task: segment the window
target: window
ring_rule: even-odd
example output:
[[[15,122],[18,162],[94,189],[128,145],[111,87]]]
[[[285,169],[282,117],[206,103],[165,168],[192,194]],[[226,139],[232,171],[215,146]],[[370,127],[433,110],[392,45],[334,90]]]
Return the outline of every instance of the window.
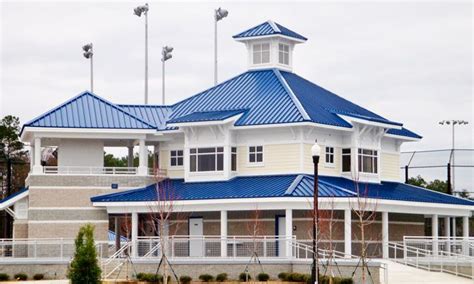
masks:
[[[270,44],[268,43],[263,43],[261,44],[254,44],[253,47],[253,64],[260,64],[269,63],[270,61]]]
[[[342,149],[342,172],[350,172],[351,170],[351,149],[349,148],[345,148],[347,149]]]
[[[378,158],[378,154],[376,150],[360,149],[358,151],[358,160],[359,160],[358,164],[359,170],[360,172],[369,173],[377,173],[378,171],[377,166]]]
[[[231,170],[233,171],[237,171],[237,147],[231,147]]]
[[[334,164],[334,148],[332,147],[325,147],[325,163],[328,164]]]
[[[263,161],[263,146],[250,146],[249,149],[249,163],[262,163]]]
[[[280,43],[279,46],[279,63],[282,64],[289,65],[289,45]]]
[[[220,171],[224,170],[223,169],[223,159],[224,161],[223,147],[219,147],[215,148],[194,148],[190,149],[190,171],[193,172]]]
[[[183,166],[183,150],[171,150],[170,153],[170,166],[173,167],[179,166]]]

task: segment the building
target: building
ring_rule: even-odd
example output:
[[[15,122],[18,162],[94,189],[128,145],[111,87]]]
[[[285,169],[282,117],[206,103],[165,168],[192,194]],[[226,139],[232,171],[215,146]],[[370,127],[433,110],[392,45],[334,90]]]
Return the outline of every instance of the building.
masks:
[[[86,91],[25,124],[20,138],[32,147],[31,171],[26,189],[2,202],[0,206],[15,216],[14,239],[73,238],[81,225],[92,222],[96,227],[96,236],[99,241],[108,241],[109,228],[113,230],[115,217],[126,218],[129,230],[118,232],[132,241],[132,255],[138,257],[148,253],[143,248],[158,229],[152,219],[164,194],[168,204],[172,201],[174,208],[163,235],[175,236],[178,241],[172,251],[173,256],[201,257],[208,256],[224,257],[237,256],[235,236],[248,237],[256,233],[249,224],[259,223],[258,236],[265,236],[265,255],[277,257],[295,257],[294,240],[304,242],[310,239],[314,170],[310,148],[316,141],[323,148],[319,166],[319,193],[323,222],[334,221],[331,241],[321,235],[323,243],[333,242],[335,249],[347,255],[361,253],[361,239],[355,213],[363,201],[368,211],[377,211],[366,232],[375,256],[389,257],[389,242],[402,241],[404,236],[425,236],[426,224],[431,224],[431,236],[457,234],[445,229],[454,220],[462,221],[462,236],[468,236],[468,218],[474,208],[471,201],[401,183],[400,174],[400,148],[403,143],[419,141],[422,137],[406,128],[402,123],[389,120],[341,97],[297,75],[293,69],[293,54],[297,45],[307,41],[305,37],[275,22],[268,21],[234,36],[235,40],[245,44],[249,70],[173,105],[124,105],[111,102]],[[104,147],[127,147],[129,155],[127,168],[109,168],[104,166]],[[41,148],[57,146],[58,166],[41,165]],[[134,168],[132,155],[138,148],[139,166]],[[152,151],[152,162],[147,152]]]

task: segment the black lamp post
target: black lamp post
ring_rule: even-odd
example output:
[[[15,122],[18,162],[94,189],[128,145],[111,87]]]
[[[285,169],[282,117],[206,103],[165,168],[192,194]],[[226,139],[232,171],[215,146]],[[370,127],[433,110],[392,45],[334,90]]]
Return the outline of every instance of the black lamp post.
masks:
[[[313,249],[313,260],[311,276],[312,276],[312,282],[316,284],[318,283],[318,249],[317,234],[317,230],[319,226],[319,215],[318,210],[319,212],[318,199],[318,167],[321,150],[321,147],[317,143],[317,139],[311,149],[313,159],[314,167],[314,178],[313,211],[313,245],[312,243]]]

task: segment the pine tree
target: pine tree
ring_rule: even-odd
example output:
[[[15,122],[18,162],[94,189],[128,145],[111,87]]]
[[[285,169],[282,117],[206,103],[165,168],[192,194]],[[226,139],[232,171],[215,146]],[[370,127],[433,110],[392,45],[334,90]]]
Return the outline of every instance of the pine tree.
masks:
[[[71,281],[71,284],[100,284],[101,270],[98,263],[97,254],[95,247],[93,234],[94,232],[94,225],[88,224],[82,227],[81,226],[75,241],[75,253],[68,272],[68,277]]]

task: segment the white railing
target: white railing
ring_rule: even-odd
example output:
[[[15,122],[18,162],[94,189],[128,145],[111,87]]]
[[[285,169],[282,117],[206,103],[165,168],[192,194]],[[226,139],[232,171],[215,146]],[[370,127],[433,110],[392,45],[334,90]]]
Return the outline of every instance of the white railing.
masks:
[[[433,271],[450,273],[456,275],[474,279],[474,258],[466,255],[444,251],[434,251],[431,249],[425,249],[417,247],[408,246],[402,243],[389,242],[389,256],[394,261],[422,269]]]
[[[76,166],[43,166],[43,174],[66,175],[138,175],[138,167],[98,167]],[[155,169],[149,168],[147,172],[148,175],[157,177],[162,178],[166,177],[168,171],[161,169]]]
[[[461,254],[470,256],[474,256],[474,237],[440,237],[442,236],[436,238],[423,236],[404,236],[403,242],[406,246],[419,248],[430,251],[447,252],[452,252],[457,254]]]
[[[46,258],[51,259],[70,259],[73,255],[75,250],[74,241],[73,239],[49,239],[45,238],[43,239],[0,239],[0,259],[17,258],[42,259]],[[96,242],[96,249],[99,257],[106,255],[106,251],[108,248],[108,242]]]

